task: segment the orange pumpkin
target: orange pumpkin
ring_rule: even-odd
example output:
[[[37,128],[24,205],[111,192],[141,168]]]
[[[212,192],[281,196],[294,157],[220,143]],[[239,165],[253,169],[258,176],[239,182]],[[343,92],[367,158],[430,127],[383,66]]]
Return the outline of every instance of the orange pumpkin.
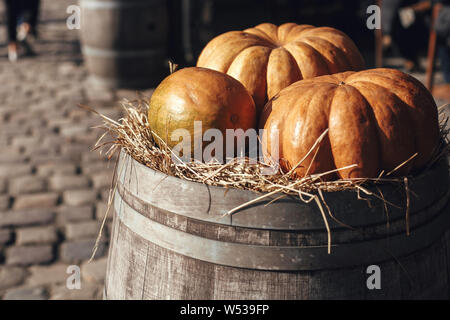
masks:
[[[243,83],[252,96],[258,109],[262,109],[265,103],[281,90],[296,81],[350,70],[357,71],[363,68],[364,62],[362,57],[352,40],[341,31],[328,27],[316,27],[309,25],[298,25],[294,23],[288,23],[278,26],[268,23],[264,23],[255,27],[241,31],[231,31],[218,36],[209,42],[200,54],[197,64],[198,67],[204,67],[227,73]]]
[[[194,126],[194,121],[201,121],[202,132],[197,132],[198,137],[203,137],[203,133],[209,129],[218,129],[225,135],[226,129],[241,129],[245,130],[255,127],[257,122],[254,101],[245,88],[240,82],[228,75],[209,69],[193,67],[179,70],[164,79],[152,94],[148,114],[148,120],[152,131],[172,148],[179,143],[179,139],[172,140],[172,133],[177,129],[185,129],[189,131],[192,153],[194,149]]]
[[[422,168],[430,159],[438,146],[439,138],[439,129],[437,108],[431,94],[418,80],[400,71],[380,68],[358,72],[346,72],[299,81],[282,90],[265,106],[261,119],[261,125],[266,130],[263,135],[263,143],[266,155],[270,155],[272,144],[279,143],[280,166],[286,171],[297,165],[310,149],[321,134],[328,128],[328,132],[321,144],[313,162],[313,151],[295,172],[300,177],[306,175],[309,166],[309,173],[320,173],[350,165],[357,164],[356,168],[338,171],[338,176],[343,178],[354,177],[376,177],[384,170],[386,174],[407,160],[417,152],[417,156],[399,169],[396,174],[405,175],[416,169]],[[278,129],[279,139],[275,140]],[[337,178],[329,175],[328,179]]]

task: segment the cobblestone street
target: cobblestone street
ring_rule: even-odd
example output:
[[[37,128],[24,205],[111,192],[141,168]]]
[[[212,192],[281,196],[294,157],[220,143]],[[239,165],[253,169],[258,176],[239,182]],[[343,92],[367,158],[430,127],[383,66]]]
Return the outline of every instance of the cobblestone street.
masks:
[[[6,30],[1,23],[0,73],[0,145],[3,151],[0,155],[0,296],[4,299],[100,299],[106,264],[107,243],[103,241],[93,262],[87,264],[104,214],[114,163],[105,161],[98,152],[90,152],[102,131],[90,128],[101,123],[98,117],[77,107],[78,103],[83,102],[96,108],[99,112],[116,119],[120,117],[120,108],[113,102],[122,96],[133,96],[134,92],[124,91],[120,92],[98,91],[92,90],[86,82],[86,70],[82,67],[77,30],[66,29],[67,5],[78,3],[74,0],[43,0],[41,11],[40,38],[31,44],[37,53],[36,57],[19,59],[16,64],[10,64],[6,57]],[[67,267],[74,264],[81,266],[82,279],[81,290],[70,290],[66,289]],[[1,2],[0,13],[3,18],[3,2]]]

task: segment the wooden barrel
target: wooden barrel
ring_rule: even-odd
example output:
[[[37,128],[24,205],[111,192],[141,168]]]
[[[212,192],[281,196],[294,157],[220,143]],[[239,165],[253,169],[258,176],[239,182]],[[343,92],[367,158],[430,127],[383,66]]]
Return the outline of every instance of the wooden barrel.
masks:
[[[168,74],[167,59],[168,27],[168,16],[165,0],[80,0],[81,10],[81,35],[82,49],[86,64],[93,81],[99,85],[111,87],[140,88],[146,88],[155,86]]]
[[[327,216],[331,229],[331,254],[327,252],[327,235],[322,216],[315,203],[305,203],[294,197],[285,197],[269,204],[274,197],[264,199],[231,215],[223,215],[229,210],[259,196],[256,192],[216,187],[183,180],[149,169],[122,152],[118,167],[118,185],[114,203],[114,217],[104,294],[106,299],[355,299],[448,298],[450,294],[450,236],[449,173],[446,158],[424,173],[408,181],[409,197],[401,184],[385,185],[370,189],[375,195],[359,194],[353,191],[325,193],[325,200],[335,219]],[[405,203],[408,198],[410,203],[409,220],[410,236],[406,235]],[[387,209],[378,197],[382,197],[389,202]]]

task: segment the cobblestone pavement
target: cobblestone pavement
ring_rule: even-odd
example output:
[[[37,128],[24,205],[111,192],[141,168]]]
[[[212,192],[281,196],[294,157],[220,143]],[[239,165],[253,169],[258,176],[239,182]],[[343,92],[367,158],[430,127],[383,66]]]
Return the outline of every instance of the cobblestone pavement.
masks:
[[[0,46],[0,146],[2,151],[0,155],[0,299],[92,299],[101,298],[106,263],[107,241],[103,242],[94,261],[87,265],[104,211],[114,163],[105,161],[98,152],[89,152],[102,132],[91,128],[101,122],[98,117],[77,107],[78,103],[85,102],[109,117],[116,118],[120,117],[120,108],[113,102],[123,96],[135,96],[135,92],[125,91],[114,92],[93,90],[86,83],[86,72],[81,63],[77,31],[67,29],[65,23],[67,5],[76,4],[77,0],[44,0],[42,6],[40,38],[32,44],[38,56],[21,59],[15,64],[8,63],[5,45]],[[82,279],[80,291],[66,289],[67,267],[74,264],[80,266]],[[5,30],[3,22],[0,34],[0,43],[5,43]],[[3,16],[3,2],[0,3],[0,15]],[[108,239],[108,227],[106,230],[104,239]]]
[[[37,52],[37,57],[20,59],[15,65],[6,60],[6,48],[4,44],[0,46],[0,147],[2,151],[0,155],[0,299],[96,299],[101,298],[106,263],[108,228],[95,260],[87,264],[106,206],[113,164],[102,159],[98,153],[89,151],[102,132],[90,128],[99,124],[99,118],[77,107],[78,103],[85,102],[111,118],[120,118],[120,109],[114,101],[123,97],[134,97],[134,92],[124,90],[111,92],[94,90],[86,82],[86,72],[81,63],[77,31],[67,30],[65,23],[67,5],[76,4],[76,0],[43,0],[39,40],[32,44]],[[66,288],[67,267],[74,264],[80,266],[82,281],[80,290],[70,290]],[[0,30],[0,43],[5,43],[5,31],[3,24]],[[3,15],[3,2],[0,2],[0,16]]]

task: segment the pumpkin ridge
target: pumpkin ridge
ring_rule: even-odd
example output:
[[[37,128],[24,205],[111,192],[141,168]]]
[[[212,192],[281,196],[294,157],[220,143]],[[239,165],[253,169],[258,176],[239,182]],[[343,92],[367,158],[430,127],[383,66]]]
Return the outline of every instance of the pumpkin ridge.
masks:
[[[290,48],[285,45],[283,45],[283,47],[291,56],[296,63],[299,73],[301,77],[299,80],[305,79],[304,78],[304,76],[303,76],[301,68],[298,62],[295,58],[294,54],[288,49]]]
[[[305,72],[300,64],[300,60],[299,62],[295,57],[297,56],[291,51],[298,50],[300,53],[300,55],[305,55],[304,49],[302,46],[306,47],[315,53],[315,58],[321,59],[320,60],[320,67],[324,68],[326,70],[322,70],[323,75],[329,74],[331,72],[330,71],[327,64],[324,60],[322,54],[313,47],[306,43],[301,41],[302,40],[297,40],[293,42],[290,42],[284,46],[285,49],[289,51],[289,52],[294,58],[300,71],[300,73],[302,77],[302,79],[306,79],[310,78],[308,77],[303,73]],[[307,64],[315,63],[311,61],[311,57],[308,58],[304,60],[310,60],[304,62]],[[320,74],[316,76],[320,76],[322,74],[318,73]]]
[[[269,99],[276,95],[279,91],[293,83],[301,79],[301,73],[296,62],[296,61],[289,51],[283,48],[282,46],[271,51],[268,61],[267,66],[266,80],[267,84],[267,95]],[[280,71],[285,77],[278,77]]]
[[[282,168],[296,165],[308,152],[314,141],[325,128],[329,129],[327,137],[316,152],[315,163],[311,163],[313,155],[308,157],[296,172],[300,178],[311,164],[311,173],[322,172],[332,165],[334,169],[358,163],[358,168],[339,170],[337,175],[343,178],[375,178],[384,170],[385,174],[418,153],[415,158],[395,171],[394,175],[408,175],[413,170],[423,168],[431,158],[439,144],[439,125],[436,106],[428,91],[403,73],[386,70],[386,74],[381,75],[383,69],[376,72],[345,72],[299,81],[280,91],[271,102],[273,108],[267,108],[262,119],[262,127],[272,134],[267,134],[268,144],[275,143],[275,130],[279,129],[282,152],[278,155],[282,159],[287,159],[286,163],[279,161]]]
[[[269,131],[273,128],[273,121],[277,122],[278,131],[278,150],[280,159],[285,159],[285,161],[281,162],[280,165],[282,169],[289,170],[293,166],[297,164],[295,163],[293,164],[288,161],[284,155],[285,152],[290,152],[284,147],[290,145],[289,140],[285,141],[284,137],[290,137],[291,135],[287,128],[284,124],[287,118],[297,118],[295,116],[297,112],[301,112],[301,110],[305,108],[305,102],[298,100],[296,100],[292,108],[287,108],[285,104],[280,104],[280,102],[275,102],[278,99],[271,99],[266,106],[267,108],[270,104],[271,111],[269,113],[266,109],[265,111],[268,112],[268,115],[261,127],[265,128],[265,123],[271,123]],[[308,94],[306,104],[310,102],[315,93],[315,90],[307,90],[304,97]],[[283,97],[288,100],[291,98],[289,92]],[[265,131],[264,136],[268,135]],[[287,164],[290,167],[286,167]],[[273,104],[277,104],[274,106]]]
[[[313,38],[322,40],[326,42],[338,52],[340,53],[340,58],[342,58],[345,62],[346,65],[344,69],[346,70],[340,70],[343,72],[353,67],[351,62],[348,60],[347,55],[341,48],[333,44],[329,39],[318,36],[307,37],[309,38]]]
[[[339,168],[357,163],[358,167],[351,169],[341,170],[337,173],[341,178],[352,177],[354,172],[358,172],[364,176],[376,176],[381,168],[374,163],[380,163],[380,152],[378,152],[380,144],[377,121],[370,104],[362,93],[355,87],[348,85],[338,85],[335,89],[334,94],[329,111],[329,129],[328,136],[330,140],[330,146],[335,168]],[[345,146],[341,146],[341,141],[334,139],[340,136],[335,131],[340,131],[348,119],[348,114],[353,115],[362,115],[366,120],[366,126],[359,126],[353,122],[349,128],[345,128],[344,133]],[[352,91],[358,95],[356,100],[360,99],[365,107],[361,107],[353,101],[345,101],[344,108],[351,106],[351,111],[347,110],[347,112],[343,115],[339,113],[342,103],[338,104],[336,100],[342,97],[338,96],[343,89],[347,97],[352,97]],[[357,138],[354,132],[347,132],[351,129],[357,130],[360,133],[374,133],[376,136],[375,140],[371,137],[362,136],[362,139],[369,138],[367,143],[360,143],[361,148],[355,150],[354,145],[347,141]],[[341,116],[341,120],[346,119],[343,121],[338,121],[333,119],[337,116]],[[368,157],[363,149],[372,153]],[[348,159],[357,157],[356,161]],[[374,152],[377,156],[374,160]],[[337,124],[337,129],[334,125]],[[330,122],[334,120],[334,123]]]
[[[203,48],[197,60],[197,65],[200,64],[206,64],[206,63],[216,50],[217,46],[221,44],[220,41],[224,38],[228,37],[232,35],[238,35],[243,31],[229,31],[217,36],[210,41],[210,46],[206,46]],[[211,47],[212,45],[213,47],[211,51]]]
[[[317,85],[318,84],[310,83],[304,83],[303,85],[300,83],[306,80],[301,80],[295,83],[294,83],[290,86],[281,90],[278,94],[274,96],[271,100],[275,100],[276,99],[281,95],[286,95],[290,94],[294,92],[300,88],[305,90],[314,91],[314,90]],[[334,85],[334,83],[331,83],[323,82],[323,84],[327,84]]]
[[[409,107],[393,92],[388,89],[371,82],[365,81],[359,81],[360,85],[365,92],[362,92],[360,88],[353,86],[366,100],[373,111],[375,116],[375,121],[378,133],[379,143],[382,149],[381,156],[384,169],[390,171],[412,156],[417,151],[417,132],[409,127],[409,123],[413,122],[409,111]],[[377,113],[381,116],[388,114],[387,118],[385,117],[377,117],[375,110],[379,108],[373,104],[366,94],[374,95],[375,89],[382,92],[376,94],[384,99],[391,100],[395,104],[383,103],[383,113]],[[415,160],[413,160],[403,167],[397,172],[403,175],[408,174]],[[388,128],[393,128],[386,144],[383,139]],[[395,161],[387,157],[393,155],[400,157]],[[412,136],[412,140],[407,138]],[[383,146],[388,148],[383,150]],[[393,144],[395,148],[391,149]]]
[[[235,39],[231,37],[226,38],[216,46],[212,49],[206,57],[202,57],[202,52],[199,57],[198,62],[202,58],[201,65],[210,65],[211,61],[214,57],[217,52],[227,52],[228,55],[231,52],[226,48],[230,47],[234,47],[238,45],[243,46],[231,55],[227,56],[224,60],[228,60],[228,64],[222,63],[221,68],[209,68],[211,69],[225,73],[226,71],[237,56],[239,54],[244,50],[252,46],[264,46],[271,47],[274,45],[267,40],[255,35],[241,31],[232,31],[224,34],[220,35],[216,38],[211,41],[213,41],[222,36],[234,34],[239,35],[247,35],[252,42],[248,43],[244,43],[249,39],[241,38]]]
[[[194,120],[202,121],[202,134],[209,128],[219,129],[224,135],[226,129],[242,128],[244,131],[250,128],[254,128],[256,124],[256,111],[253,99],[243,85],[231,76],[217,71],[197,67],[182,69],[168,76],[155,90],[150,100],[150,106],[148,112],[148,120],[153,132],[167,142],[169,147],[173,148],[179,142],[170,140],[175,130],[180,129],[186,129],[189,133],[191,138],[191,151],[195,142],[192,138],[195,134]]]
[[[266,46],[258,44],[256,44],[244,48],[240,51],[238,53],[232,60],[230,64],[229,64],[227,68],[223,73],[227,73],[231,66],[234,61],[242,52],[250,48],[262,46],[260,47],[266,47],[272,50],[274,50],[275,49],[269,46]]]
[[[321,27],[316,27],[313,29],[308,29],[308,32],[316,33],[329,32],[335,32],[338,34],[343,35],[345,36],[346,34],[340,30],[336,29],[332,27],[326,26],[319,26]]]
[[[285,23],[279,26],[277,32],[277,36],[280,42],[285,43],[286,41],[287,36],[288,36],[290,31],[294,28],[295,28],[296,24],[291,22],[292,23],[287,22],[289,23]],[[285,29],[289,27],[290,27],[287,31],[287,33]]]
[[[376,73],[371,74],[373,77],[374,75],[391,82],[392,86],[384,85],[365,80],[350,80],[353,82],[357,81],[360,82],[366,82],[375,84],[382,88],[389,90],[394,90],[397,92],[393,92],[400,100],[412,109],[418,112],[425,112],[425,110],[432,112],[434,110],[431,110],[433,103],[435,106],[434,100],[424,86],[423,88],[427,94],[428,92],[427,99],[430,104],[423,104],[426,109],[422,109],[408,102],[406,98],[399,96],[400,91],[404,90],[406,92],[410,92],[411,88],[408,86],[398,82],[396,79],[389,77]],[[409,78],[406,78],[404,80],[408,82]],[[414,81],[413,84],[418,85]],[[429,109],[428,106],[432,106]]]
[[[298,25],[291,29],[288,34],[287,33],[286,39],[294,38],[293,40],[287,40],[287,42],[290,42],[297,41],[302,37],[304,32],[313,28],[317,28],[315,26],[303,24],[302,25]],[[293,33],[297,33],[298,31],[298,33],[295,38],[294,37]]]
[[[334,156],[332,152],[331,143],[329,138],[329,134],[327,134],[322,141],[318,146],[319,149],[316,154],[322,156],[322,160],[325,159],[329,159],[330,163],[328,165],[333,164],[327,168],[323,168],[323,165],[319,171],[325,172],[330,170],[337,169],[334,160]],[[324,130],[329,129],[329,119],[332,103],[337,92],[338,86],[335,86],[332,90],[328,99],[327,103],[322,108],[321,113],[325,126]],[[321,90],[319,86],[316,93],[311,100],[308,105],[308,111],[314,107],[310,104],[320,94],[322,103],[325,101],[324,95],[327,95],[327,87],[335,84],[328,83],[324,83],[320,86],[325,87]],[[335,174],[332,174],[324,178],[326,179],[335,178]],[[317,140],[322,132],[319,132],[319,136],[318,136],[313,140]],[[315,161],[318,161],[317,157]],[[318,123],[317,119],[315,122]],[[311,167],[314,165],[312,163]],[[313,171],[309,173],[314,173]]]
[[[416,86],[417,86],[424,90],[424,94],[426,94],[430,99],[430,100],[434,101],[434,99],[431,94],[426,88],[424,84],[417,79],[412,76],[408,75],[410,74],[407,74],[403,75],[399,75],[402,79],[415,85]],[[385,74],[384,77],[389,79],[394,80],[390,75],[394,75],[392,74]],[[380,75],[381,75],[380,71],[375,74]]]
[[[254,27],[253,28],[249,28],[244,30],[243,32],[259,38],[273,45],[274,45],[272,39],[263,31]]]
[[[322,63],[326,66],[328,74],[323,74],[326,75],[331,75],[334,73],[330,68],[330,64],[332,64],[332,61],[329,61],[325,55],[318,49],[310,44],[304,41],[300,40],[301,43],[310,47],[316,52],[317,52],[320,58],[321,60],[322,58]]]
[[[337,73],[338,72],[336,68],[337,67],[331,66],[333,65],[333,61],[328,58],[325,53],[327,52],[321,52],[323,51],[318,48],[317,49],[317,44],[315,44],[313,45],[308,37],[305,37],[300,40],[303,44],[304,44],[308,45],[314,49],[319,55],[323,62],[327,67],[329,74]],[[331,69],[333,68],[334,70]]]
[[[358,50],[352,39],[345,36],[346,35],[340,32],[339,36],[342,37],[342,41],[346,44],[341,47],[335,45],[331,38],[335,37],[337,35],[331,34],[329,39],[320,33],[316,34],[315,32],[311,37],[319,38],[328,42],[341,51],[342,55],[347,61],[348,65],[347,69],[360,70],[364,67],[364,59]]]
[[[380,77],[395,82],[395,86],[409,90],[408,86],[402,83],[399,83],[398,78],[407,82],[410,82],[417,86],[418,86],[427,91],[423,91],[431,96],[425,86],[419,81],[413,77],[407,74],[405,74],[397,70],[393,69],[381,68],[376,69],[372,69],[360,71],[355,73],[356,78],[359,74],[366,75],[378,76]],[[388,72],[383,72],[386,70]],[[400,72],[398,73],[394,71]]]
[[[247,89],[252,96],[255,102],[258,106],[263,105],[266,100],[267,102],[267,67],[270,54],[273,49],[263,46],[252,46],[243,50],[233,61],[227,71],[227,73],[242,83]],[[259,54],[253,55],[255,50],[260,50]],[[251,63],[247,63],[247,60],[251,60]],[[262,52],[267,53],[263,56]]]
[[[352,68],[348,63],[348,60],[344,59],[345,54],[338,48],[328,41],[318,37],[309,37],[303,37],[302,41],[309,44],[317,50],[322,56],[327,64],[330,74],[338,73],[346,71]]]
[[[373,72],[365,72],[365,69],[364,71],[356,72],[354,75],[355,79],[356,78],[361,75],[365,76],[366,75],[377,76],[386,80],[391,80],[396,82],[395,85],[401,88],[407,89],[408,88],[405,84],[401,83],[398,83],[398,79],[395,79],[386,75],[381,74],[383,73]],[[355,80],[351,79],[350,81],[365,81],[363,80]],[[407,78],[403,79],[408,81],[408,79]],[[360,73],[362,74],[359,74]]]
[[[402,80],[413,84],[422,88],[424,94],[431,104],[430,105],[435,104],[434,102],[434,98],[432,96],[422,83],[416,79],[406,74],[406,78],[403,74]],[[398,88],[403,90],[410,91],[411,87],[402,83],[399,83],[398,79],[393,78],[388,75],[384,75],[379,72],[370,72],[371,75],[379,77],[393,82],[393,85]],[[387,89],[392,89],[392,87],[382,86],[383,87]],[[411,105],[405,101],[400,96],[399,98],[407,104]],[[425,107],[428,107],[429,105],[425,104]],[[412,106],[410,106],[416,109],[418,109]]]
[[[394,82],[397,89],[377,83],[361,80],[357,80],[360,82],[365,82],[376,85],[385,90],[389,90],[393,94],[407,107],[407,111],[414,127],[414,133],[416,149],[418,153],[413,163],[415,168],[422,166],[427,158],[431,155],[433,151],[428,150],[428,143],[422,140],[422,135],[434,135],[438,140],[438,129],[431,125],[431,123],[436,122],[438,117],[437,114],[437,109],[435,106],[434,100],[427,98],[428,101],[417,105],[417,99],[420,99],[416,93],[413,100],[409,101],[410,99],[400,96],[398,91],[404,90],[408,92],[412,89],[407,86],[398,84],[393,78],[383,77],[379,77]],[[425,88],[422,92],[428,93]],[[429,130],[435,131],[430,134]],[[408,81],[407,77],[404,81]],[[376,73],[372,73],[373,76]],[[375,75],[379,76],[381,75],[377,74]]]
[[[401,83],[398,83],[395,79],[384,76],[380,75],[382,74],[373,73],[372,76],[377,76],[385,80],[387,80],[395,82],[393,85],[399,89],[409,91],[409,87]],[[392,90],[393,88],[392,86],[384,85],[380,83],[376,83],[366,80],[352,79],[347,83],[364,82],[374,84],[380,87],[388,90]],[[393,92],[396,96],[406,104],[412,108],[417,110],[417,107],[413,106],[406,102],[404,98],[400,97],[397,93]]]
[[[278,30],[278,26],[275,25],[271,23],[262,23],[254,27],[255,28],[263,32],[271,39],[274,44],[278,43],[278,36],[277,38]],[[274,34],[273,36],[264,30],[264,26],[266,26],[276,30],[275,32],[274,30]]]
[[[326,89],[330,86],[326,83],[324,87],[320,85],[311,90],[311,94],[306,101],[300,101],[300,103],[297,107],[290,108],[286,113],[286,118],[291,119],[297,118],[301,119],[301,130],[297,135],[300,139],[299,144],[305,143],[305,139],[300,137],[310,137],[311,135],[309,124],[315,122],[311,115],[315,110],[316,105],[312,105],[313,101],[322,101],[323,95],[327,94]],[[304,167],[305,173],[310,163],[312,171],[309,173],[315,173],[314,168],[315,164],[310,162],[312,159],[314,154],[313,152],[295,172],[302,172]],[[280,136],[285,136],[289,141],[288,145],[292,147],[292,141],[291,134],[295,136],[295,132],[289,132],[285,133],[285,130],[292,129],[288,127],[283,127],[283,133],[280,132]],[[322,132],[318,132],[318,136],[311,139],[311,145],[306,146],[306,149],[310,149]],[[321,113],[322,115],[322,120],[325,124],[325,127],[328,127],[328,115]],[[319,148],[323,148],[323,144],[327,142],[325,141],[327,138],[326,136],[319,147]],[[298,163],[292,163],[288,162],[291,168]],[[323,150],[317,151],[322,154]],[[332,96],[329,101],[332,102]],[[298,114],[300,111],[301,115]],[[329,155],[331,156],[331,151]]]
[[[276,42],[275,44],[271,36],[269,35],[263,30],[255,27],[254,29],[256,29],[264,34],[267,38],[261,38],[264,39],[266,41],[270,42],[271,44],[276,45]],[[261,37],[257,35],[256,35],[254,36]]]
[[[265,82],[270,81],[266,86],[268,100],[286,86],[296,81],[353,69],[353,67],[362,63],[358,49],[347,35],[333,28],[317,28],[311,25],[300,25],[290,22],[279,26],[269,23],[263,23],[243,31],[233,31],[217,36],[208,43],[201,53],[197,63],[197,67],[207,67],[214,70],[226,73],[241,74],[259,69],[266,68]],[[260,61],[253,66],[251,58],[245,58],[232,67],[233,63],[243,51],[254,46],[265,46],[273,51],[279,48],[284,49],[274,55],[272,53],[266,67]],[[247,89],[259,92],[258,110],[262,109],[267,100],[262,101],[263,94],[255,87],[262,88],[256,81],[251,80]],[[250,56],[256,58],[266,54],[261,50],[255,50]],[[244,79],[252,79],[253,75],[246,75]],[[263,70],[259,70],[257,74],[263,74]],[[272,58],[274,64],[271,68]]]
[[[333,95],[331,99],[328,107],[327,126],[328,130],[327,137],[324,138],[327,138],[329,140],[330,152],[331,158],[333,162],[334,166],[333,170],[334,169],[337,169],[337,167],[334,153],[333,152],[333,148],[334,150],[330,137],[330,121],[331,109],[333,105],[333,102],[335,98],[337,90],[339,89],[339,85],[335,85],[337,86],[333,89]]]

